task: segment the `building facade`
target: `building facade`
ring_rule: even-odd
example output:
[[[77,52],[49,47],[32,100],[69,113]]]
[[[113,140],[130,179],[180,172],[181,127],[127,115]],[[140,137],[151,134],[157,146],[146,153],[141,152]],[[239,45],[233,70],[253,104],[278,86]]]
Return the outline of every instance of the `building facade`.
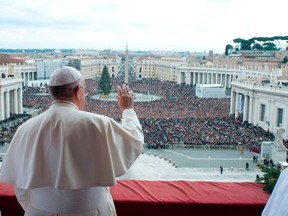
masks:
[[[23,113],[22,92],[22,86],[23,80],[20,75],[14,75],[13,77],[9,77],[1,78],[0,81],[0,120],[3,120],[10,117],[13,114],[19,114]]]
[[[284,139],[288,139],[288,87],[282,85],[277,82],[272,83],[264,80],[260,81],[242,80],[233,80],[231,83],[231,93],[230,110],[230,114],[235,116],[235,118],[242,117],[243,122],[247,122],[253,124],[253,125],[262,127],[265,130],[275,133],[278,128],[282,128],[285,130]]]
[[[55,70],[60,67],[64,65],[62,60],[58,59],[53,59],[55,60],[44,60],[38,61],[36,62],[37,72],[37,80],[44,80],[49,79],[51,75],[54,71]]]

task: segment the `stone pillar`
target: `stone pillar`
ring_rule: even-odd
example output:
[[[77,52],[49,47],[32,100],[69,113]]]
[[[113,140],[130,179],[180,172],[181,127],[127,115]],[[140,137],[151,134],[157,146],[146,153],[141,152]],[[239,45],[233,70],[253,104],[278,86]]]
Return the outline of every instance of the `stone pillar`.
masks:
[[[236,92],[235,103],[235,117],[236,119],[239,115],[239,94],[240,93]]]
[[[185,79],[186,85],[190,85],[191,83],[191,75],[189,71],[187,71],[186,74],[186,81]]]
[[[125,66],[124,70],[125,74],[124,80],[125,84],[129,85],[128,84],[128,75],[129,77],[128,70],[128,43],[126,43],[125,59]]]
[[[24,74],[24,86],[27,86],[28,79],[28,75],[26,71]]]
[[[219,79],[221,80],[219,80],[219,84],[223,84],[223,77],[222,79],[223,76],[221,72]]]
[[[253,99],[251,95],[249,97],[249,112],[248,116],[249,114],[248,119],[248,123],[254,123],[252,122],[252,118],[253,114],[252,116],[253,108],[253,104],[252,106],[253,102]]]
[[[235,113],[235,95],[236,95],[235,91],[231,90],[231,94],[230,107],[230,115]]]
[[[202,84],[206,84],[206,73],[203,72],[202,75]]]
[[[277,163],[282,162],[286,162],[287,154],[287,149],[284,145],[283,148],[279,148],[274,145],[272,148],[272,158],[273,162],[277,164]]]
[[[177,84],[181,84],[181,72],[177,72]]]
[[[197,84],[196,83],[196,74],[197,73],[193,72],[193,85]]]
[[[230,74],[229,77],[229,81],[228,88],[232,88],[231,87],[232,76],[234,75]]]
[[[0,92],[0,120],[4,120],[5,118],[5,114],[4,109],[5,111],[4,106],[4,93],[2,92]]]
[[[14,102],[13,113],[15,114],[19,114],[18,111],[18,94],[17,89],[14,89],[13,92],[13,98]]]
[[[6,100],[5,105],[6,105],[5,108],[5,118],[9,118],[10,116],[10,91],[6,91],[8,92],[5,92],[6,97],[5,98],[5,102]]]
[[[248,121],[248,95],[244,95],[244,103],[243,118],[243,122],[246,121]]]
[[[255,97],[254,98],[254,104],[253,117],[252,121],[253,125],[257,125],[259,120],[259,115],[260,111],[259,104],[259,98]]]
[[[22,87],[21,87],[17,89],[18,96],[17,97],[18,101],[17,105],[18,103],[18,113],[21,113],[22,115],[23,111],[23,104],[22,91]]]

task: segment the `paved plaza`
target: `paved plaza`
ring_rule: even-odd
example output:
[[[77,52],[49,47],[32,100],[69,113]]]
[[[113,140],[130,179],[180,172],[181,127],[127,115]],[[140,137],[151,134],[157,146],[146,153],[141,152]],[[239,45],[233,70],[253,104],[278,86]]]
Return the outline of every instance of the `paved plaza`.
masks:
[[[134,102],[147,102],[151,101],[160,100],[161,98],[162,97],[154,94],[134,93]],[[103,97],[102,98],[100,94],[92,95],[91,98],[93,99],[107,101],[116,101],[117,93],[111,93],[107,96]]]
[[[162,150],[154,149],[147,149],[146,147],[145,152],[146,154],[164,158],[172,161],[176,163],[178,168],[219,168],[221,165],[223,168],[236,169],[245,169],[247,161],[249,164],[249,169],[255,169],[257,164],[257,163],[253,162],[253,156],[258,156],[258,163],[263,161],[258,154],[248,151],[244,151],[243,154],[238,150],[209,150],[189,149],[185,149],[181,148],[177,149]]]
[[[151,149],[145,149],[143,154],[139,157],[128,172],[128,173],[118,179],[152,180],[179,180],[202,181],[242,182],[252,182],[256,180],[256,175],[263,176],[261,170],[256,167],[256,163],[252,160],[254,153],[250,152],[245,152],[242,154],[236,150],[204,150],[182,149],[161,150]],[[8,148],[9,144],[5,146],[0,146],[0,155],[4,155]],[[249,170],[244,169],[247,161],[249,164]],[[224,170],[223,174],[220,173],[219,167],[222,166]],[[262,162],[261,158],[258,162]]]

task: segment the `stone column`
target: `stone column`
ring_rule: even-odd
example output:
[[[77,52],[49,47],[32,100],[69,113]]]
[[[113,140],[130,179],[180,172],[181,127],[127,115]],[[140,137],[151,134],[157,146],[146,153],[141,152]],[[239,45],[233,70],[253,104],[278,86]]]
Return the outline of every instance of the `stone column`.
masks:
[[[223,74],[221,73],[219,78],[220,80],[219,79],[219,84],[222,84],[223,86]]]
[[[231,88],[232,75],[230,73],[229,77],[229,81],[228,88]]]
[[[197,73],[193,72],[193,85],[197,84],[196,83],[196,74]]]
[[[252,115],[253,109],[253,104],[252,106],[253,102],[253,99],[251,95],[249,97],[249,110],[248,123],[253,123],[252,120],[252,119],[253,113]]]
[[[244,95],[244,103],[243,118],[243,122],[248,120],[248,95]]]
[[[235,91],[231,90],[231,94],[230,107],[230,115],[235,113],[235,93],[236,95]]]
[[[13,110],[14,114],[19,114],[18,111],[18,94],[17,89],[14,89],[13,91],[13,95],[14,105]]]
[[[191,83],[191,75],[189,71],[187,71],[186,74],[186,81],[185,79],[186,85],[190,85]]]
[[[240,93],[236,92],[235,103],[235,117],[236,119],[239,115],[239,94]]]
[[[28,80],[29,80],[27,72],[25,72],[24,75],[24,85],[27,86]]]
[[[4,95],[6,95],[5,98],[6,103],[5,106],[6,104],[5,109],[5,115],[4,119],[7,118],[11,117],[10,116],[10,91],[6,91]]]
[[[4,109],[5,111],[4,106],[4,93],[2,92],[0,92],[0,120],[4,120],[6,118],[4,117],[5,115]]]
[[[22,115],[23,111],[23,106],[22,91],[22,87],[18,88],[17,91],[18,95],[17,93],[18,97],[17,95],[18,102],[18,113],[21,113]]]
[[[202,84],[206,84],[206,73],[205,72],[201,73],[203,74],[202,79]]]
[[[177,84],[181,84],[181,72],[177,72]]]
[[[257,125],[259,120],[260,114],[259,102],[259,98],[255,97],[254,98],[254,105],[253,116],[252,121],[253,125]]]

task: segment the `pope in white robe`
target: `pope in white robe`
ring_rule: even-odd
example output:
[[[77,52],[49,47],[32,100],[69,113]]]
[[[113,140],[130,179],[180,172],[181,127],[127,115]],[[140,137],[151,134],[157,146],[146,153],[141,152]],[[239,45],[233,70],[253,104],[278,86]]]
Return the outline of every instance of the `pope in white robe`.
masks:
[[[85,81],[78,70],[68,67],[63,67],[55,71],[51,76],[49,86],[53,100],[48,110],[22,124],[14,135],[4,159],[1,169],[0,181],[13,184],[17,198],[24,210],[26,216],[80,216],[116,215],[114,204],[108,187],[116,184],[116,177],[123,175],[130,167],[142,152],[144,139],[140,123],[133,107],[133,92],[126,86],[118,87],[118,103],[123,116],[121,124],[108,117],[83,111],[85,102]],[[63,88],[73,90],[69,94],[63,93]]]

